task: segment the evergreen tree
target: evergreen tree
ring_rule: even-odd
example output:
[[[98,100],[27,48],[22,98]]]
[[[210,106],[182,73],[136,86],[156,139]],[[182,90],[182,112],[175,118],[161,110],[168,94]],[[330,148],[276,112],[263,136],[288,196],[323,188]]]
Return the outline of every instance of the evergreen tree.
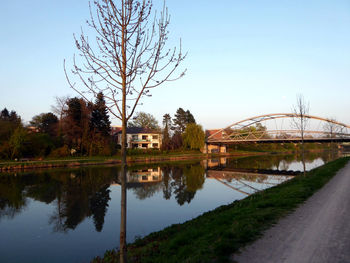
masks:
[[[82,152],[80,153],[86,152],[90,141],[89,126],[91,115],[92,106],[90,104],[86,104],[84,100],[76,97],[68,100],[67,105],[69,106],[65,112],[64,123],[62,132],[66,142],[69,147],[76,147]]]
[[[169,114],[165,114],[163,117],[163,134],[162,145],[162,149],[167,150],[169,150],[171,146],[170,143],[170,136],[171,122],[171,118]]]
[[[181,133],[185,130],[186,126],[186,113],[181,107],[179,108],[178,108],[176,112],[173,121],[174,125],[173,129],[177,132],[179,132]]]
[[[186,111],[180,107],[176,112],[174,119],[173,118],[174,128],[173,128],[176,132],[180,132],[182,134],[186,128],[187,124],[192,123],[196,123],[194,117],[189,110]]]
[[[9,120],[9,115],[10,117],[9,112],[7,109],[7,108],[4,108],[1,112],[0,116],[1,120]]]
[[[185,114],[186,122],[186,124],[192,123],[196,123],[194,116],[191,114],[189,110],[187,110]]]
[[[8,141],[16,129],[22,125],[20,115],[19,117],[15,111],[10,112],[5,108],[1,111],[0,116],[0,143],[6,141]]]
[[[111,128],[110,125],[111,123],[109,119],[108,111],[104,98],[102,91],[97,96],[95,103],[92,107],[93,108],[92,110],[90,122],[90,129],[97,133],[100,133],[102,136],[107,137],[109,136]]]

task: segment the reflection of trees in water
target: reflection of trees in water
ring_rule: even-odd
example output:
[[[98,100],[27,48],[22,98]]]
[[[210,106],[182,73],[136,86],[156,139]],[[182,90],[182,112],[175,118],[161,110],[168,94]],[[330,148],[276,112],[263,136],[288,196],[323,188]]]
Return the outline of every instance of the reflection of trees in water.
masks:
[[[12,219],[24,209],[27,205],[27,201],[22,194],[25,190],[25,183],[21,182],[17,176],[2,175],[0,178],[0,220],[3,218],[8,218]]]
[[[102,231],[105,217],[110,199],[110,193],[109,186],[111,182],[118,181],[119,168],[113,167],[90,167],[86,168],[65,170],[55,170],[25,174],[16,176],[12,175],[4,175],[0,177],[0,218],[13,217],[20,213],[27,204],[28,198],[48,204],[52,204],[55,208],[53,212],[49,217],[49,223],[55,232],[65,232],[75,228],[87,217],[92,217],[96,231]],[[163,191],[164,199],[170,199],[172,195],[179,204],[190,203],[194,197],[197,190],[202,188],[205,178],[205,170],[198,162],[187,164],[180,164],[175,166],[167,165],[161,168],[163,175],[163,180],[159,182],[137,184],[133,185],[128,185],[139,199],[145,199],[151,197],[155,192]]]
[[[172,187],[170,181],[171,183],[171,176],[170,178],[171,168],[167,166],[162,168],[163,172],[163,195],[164,199],[169,200],[171,196],[172,192]]]
[[[179,168],[180,167],[174,167],[174,169],[172,169],[171,176],[172,178],[171,185],[173,189],[173,193],[179,205],[183,205],[185,202],[190,203],[190,202],[193,198],[195,194],[195,192],[191,191],[187,191],[186,182],[185,177],[183,171],[183,167]]]
[[[156,192],[163,191],[163,197],[167,200],[174,196],[179,205],[183,205],[185,202],[190,203],[194,197],[197,190],[202,188],[203,184],[205,180],[205,168],[197,162],[190,164],[179,164],[175,166],[166,165],[161,167],[162,175],[162,181],[160,182],[131,184],[127,184],[129,188],[133,188],[133,191],[138,198],[142,200],[153,196]]]
[[[21,211],[21,208],[25,207],[27,198],[30,198],[47,204],[54,203],[55,207],[54,213],[49,217],[49,223],[53,226],[53,230],[63,232],[73,229],[87,217],[92,216],[97,231],[101,231],[104,223],[104,219],[108,206],[110,190],[108,189],[109,185],[115,178],[119,170],[112,167],[110,168],[89,168],[67,171],[54,171],[17,176],[9,175],[0,177],[0,218],[6,215],[10,215],[14,216]]]
[[[96,230],[98,232],[102,231],[105,216],[110,198],[110,191],[108,188],[118,171],[105,168],[103,169],[88,169],[80,170],[75,173],[71,173],[66,179],[63,190],[57,200],[55,213],[51,216],[50,221],[56,231],[66,231],[69,229],[75,229],[77,225],[81,223],[86,217],[92,216]]]
[[[138,199],[143,200],[152,197],[155,193],[160,191],[162,188],[161,182],[159,182],[153,183],[152,182],[148,183],[139,184],[136,186],[132,186],[134,194],[135,194]]]
[[[281,170],[288,170],[289,168],[289,166],[290,164],[284,160],[283,160],[280,162],[280,166],[276,169]]]
[[[106,214],[108,205],[108,202],[111,200],[110,195],[110,191],[107,186],[105,186],[93,195],[90,199],[90,209],[93,216],[95,228],[96,228],[96,231],[101,232],[104,222],[104,218]]]
[[[174,167],[171,172],[172,181],[171,183],[172,193],[174,194],[177,201],[179,205],[183,205],[185,202],[190,203],[194,197],[197,190],[201,189],[205,180],[205,171],[204,167],[199,164],[191,164],[183,167]]]

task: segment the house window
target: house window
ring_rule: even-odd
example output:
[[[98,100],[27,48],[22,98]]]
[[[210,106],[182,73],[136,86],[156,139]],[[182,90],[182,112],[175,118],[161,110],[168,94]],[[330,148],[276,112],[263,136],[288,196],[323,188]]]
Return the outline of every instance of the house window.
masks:
[[[157,179],[160,177],[156,176],[153,176],[153,181],[159,180]]]
[[[132,135],[132,139],[134,140],[138,140],[138,135]]]
[[[138,148],[138,144],[133,144],[133,148]]]
[[[154,148],[158,148],[158,143],[153,143],[152,146]]]
[[[142,148],[148,148],[148,145],[146,144],[142,144]]]
[[[159,136],[158,138],[158,135],[154,135],[152,136],[153,140],[158,140]]]
[[[142,135],[142,140],[147,140],[148,138],[148,136],[146,135]]]
[[[148,176],[142,176],[142,181],[147,181],[148,180]]]
[[[157,172],[158,170],[158,168],[153,168],[152,170],[153,172]]]

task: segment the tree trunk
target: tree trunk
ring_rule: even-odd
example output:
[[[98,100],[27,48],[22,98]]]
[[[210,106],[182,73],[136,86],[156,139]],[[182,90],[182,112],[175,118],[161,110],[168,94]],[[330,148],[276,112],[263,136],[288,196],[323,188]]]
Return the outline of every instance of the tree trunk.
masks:
[[[122,41],[121,45],[122,53],[122,71],[121,75],[122,79],[122,137],[122,143],[121,156],[122,160],[121,179],[121,214],[120,237],[120,263],[126,263],[127,261],[126,233],[126,208],[127,204],[126,187],[127,162],[126,161],[126,150],[127,136],[126,132],[127,126],[126,103],[126,76],[127,68],[126,45],[127,33],[125,21],[122,21],[123,24],[122,29]],[[125,11],[124,1],[122,1],[122,13],[126,12]],[[123,15],[124,20],[125,19],[126,15]]]
[[[127,202],[126,187],[127,179],[126,177],[127,173],[126,152],[126,119],[124,114],[123,118],[122,129],[122,143],[121,156],[122,160],[121,175],[121,213],[120,234],[120,262],[122,263],[126,263],[127,261],[127,257],[126,236],[126,212]]]

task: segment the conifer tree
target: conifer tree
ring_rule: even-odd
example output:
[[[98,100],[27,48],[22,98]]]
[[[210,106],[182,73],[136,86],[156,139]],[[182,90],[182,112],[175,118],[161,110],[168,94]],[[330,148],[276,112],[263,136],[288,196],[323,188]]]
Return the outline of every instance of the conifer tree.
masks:
[[[90,129],[94,131],[101,134],[102,136],[107,137],[109,136],[111,128],[110,126],[111,122],[110,122],[108,113],[108,109],[105,102],[104,97],[102,92],[100,92],[97,96],[95,103],[92,110],[90,122]]]

